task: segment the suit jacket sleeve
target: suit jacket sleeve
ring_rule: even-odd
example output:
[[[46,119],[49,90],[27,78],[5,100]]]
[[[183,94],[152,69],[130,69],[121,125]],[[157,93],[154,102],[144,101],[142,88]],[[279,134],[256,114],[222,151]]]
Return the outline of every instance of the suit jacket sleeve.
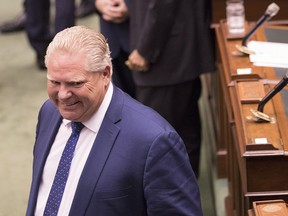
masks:
[[[179,6],[179,0],[149,0],[147,10],[145,16],[144,24],[141,31],[139,41],[138,39],[137,49],[141,55],[142,55],[152,63],[156,61],[166,43],[170,36],[173,27],[175,22],[176,13]]]
[[[201,216],[202,214],[199,191],[196,179],[190,165],[184,144],[179,136],[175,132],[161,134],[154,142],[149,152],[144,175],[144,193],[146,198],[148,210],[147,211],[148,215],[155,215],[159,216],[164,215],[180,215]]]

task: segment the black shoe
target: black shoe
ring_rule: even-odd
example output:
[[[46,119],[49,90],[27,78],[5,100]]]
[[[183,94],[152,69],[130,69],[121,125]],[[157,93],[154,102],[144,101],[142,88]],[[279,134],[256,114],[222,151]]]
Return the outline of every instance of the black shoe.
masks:
[[[47,69],[45,63],[45,56],[43,55],[38,54],[36,60],[37,65],[40,70],[46,70]]]
[[[0,31],[3,33],[9,33],[14,32],[21,31],[25,29],[26,19],[26,13],[23,13],[17,16],[12,20],[8,22],[6,22],[0,25]]]
[[[83,18],[93,14],[95,14],[96,10],[95,5],[90,3],[80,3],[80,4],[76,9],[76,14],[75,14],[77,18]]]

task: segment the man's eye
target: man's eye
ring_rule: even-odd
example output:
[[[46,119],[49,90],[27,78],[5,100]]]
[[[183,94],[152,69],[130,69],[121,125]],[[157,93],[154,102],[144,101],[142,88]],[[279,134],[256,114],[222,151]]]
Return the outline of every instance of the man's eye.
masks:
[[[60,83],[54,80],[50,80],[50,82],[54,85],[58,85]]]
[[[85,83],[81,81],[82,82],[73,82],[69,83],[69,86],[74,87],[80,87]]]

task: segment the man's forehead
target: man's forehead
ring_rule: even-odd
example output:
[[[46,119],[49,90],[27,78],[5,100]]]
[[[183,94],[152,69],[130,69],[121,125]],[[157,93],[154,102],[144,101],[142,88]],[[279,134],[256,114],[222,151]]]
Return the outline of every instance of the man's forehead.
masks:
[[[47,73],[47,79],[49,80],[53,80],[65,82],[69,82],[82,81],[88,79],[86,78],[88,77],[83,74],[77,74],[70,76],[61,76],[60,74],[60,76],[56,74],[55,75],[53,74]]]

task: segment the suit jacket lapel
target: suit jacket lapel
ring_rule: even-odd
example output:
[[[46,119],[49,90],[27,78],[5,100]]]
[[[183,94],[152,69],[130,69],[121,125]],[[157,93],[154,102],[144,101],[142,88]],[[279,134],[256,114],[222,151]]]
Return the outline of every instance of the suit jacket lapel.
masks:
[[[103,121],[88,158],[79,181],[69,215],[77,216],[80,215],[84,215],[93,194],[102,170],[112,149],[117,136],[121,129],[114,123],[120,121],[123,103],[123,96],[119,90],[115,86],[111,102],[104,118]]]
[[[38,192],[41,180],[42,174],[46,159],[49,153],[50,149],[55,137],[62,119],[62,118],[59,113],[60,112],[54,112],[53,114],[48,117],[50,121],[48,125],[43,128],[37,128],[37,142],[34,149],[33,175],[33,180],[31,186],[29,202],[27,210],[27,215],[34,215],[37,200]],[[48,122],[42,119],[41,121],[45,122],[45,124]]]
[[[45,163],[50,150],[54,140],[57,133],[62,120],[62,118],[59,113],[58,113],[51,117],[50,125],[47,125],[47,130],[45,130],[45,136],[43,136],[42,135],[41,140],[37,141],[37,142],[41,143],[41,148],[38,148],[38,153],[34,155],[38,155],[37,162],[35,165],[35,169],[37,177],[37,178],[40,182]]]

